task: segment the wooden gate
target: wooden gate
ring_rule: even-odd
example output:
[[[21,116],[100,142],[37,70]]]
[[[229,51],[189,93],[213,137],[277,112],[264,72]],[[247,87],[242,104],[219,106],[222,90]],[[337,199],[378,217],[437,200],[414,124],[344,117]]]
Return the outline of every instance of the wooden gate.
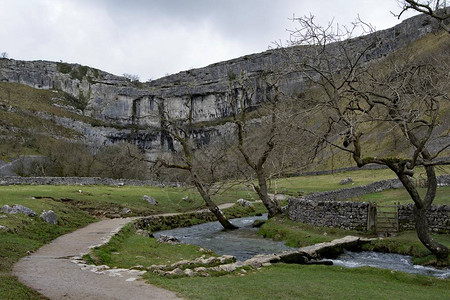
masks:
[[[387,236],[395,234],[399,231],[398,216],[398,209],[399,203],[391,205],[376,205],[376,216],[375,229],[377,234]]]

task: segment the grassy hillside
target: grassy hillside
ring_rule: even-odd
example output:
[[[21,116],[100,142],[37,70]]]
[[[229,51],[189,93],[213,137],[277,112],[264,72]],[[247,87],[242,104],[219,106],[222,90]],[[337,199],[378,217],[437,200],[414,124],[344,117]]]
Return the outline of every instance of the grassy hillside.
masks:
[[[39,146],[49,142],[54,139],[62,138],[71,139],[78,139],[82,136],[77,132],[59,125],[52,118],[52,116],[63,117],[94,124],[98,121],[83,116],[75,108],[76,104],[74,98],[69,96],[61,91],[36,89],[22,84],[2,82],[0,84],[0,159],[5,159],[21,155],[34,154],[39,153]]]

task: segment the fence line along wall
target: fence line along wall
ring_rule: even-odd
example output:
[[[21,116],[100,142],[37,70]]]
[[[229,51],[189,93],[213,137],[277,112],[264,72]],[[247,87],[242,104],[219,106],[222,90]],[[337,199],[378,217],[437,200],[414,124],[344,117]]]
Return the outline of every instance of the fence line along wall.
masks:
[[[124,185],[139,186],[178,186],[182,184],[168,182],[158,182],[150,180],[145,180],[117,179],[94,177],[30,177],[8,176],[0,177],[0,186],[11,185],[97,185],[120,186]]]
[[[371,204],[367,202],[360,202],[340,201],[338,200],[349,199],[371,193],[379,192],[387,189],[403,187],[397,179],[375,182],[367,185],[313,194],[302,197],[289,199],[287,211],[289,219],[315,226],[332,227],[350,230],[358,230],[363,231],[372,230],[374,223],[374,215],[375,211],[371,208]],[[428,215],[428,221],[431,229],[436,232],[450,233],[450,223],[449,219],[450,205],[445,205],[437,206],[433,205]],[[401,231],[414,229],[413,204],[399,205],[399,230]],[[443,186],[450,185],[450,175],[438,176],[438,185]]]

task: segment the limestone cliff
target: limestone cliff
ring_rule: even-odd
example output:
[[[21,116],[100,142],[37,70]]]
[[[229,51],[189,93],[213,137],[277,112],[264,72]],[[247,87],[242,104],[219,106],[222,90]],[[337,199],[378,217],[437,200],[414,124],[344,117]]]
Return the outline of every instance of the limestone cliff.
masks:
[[[230,112],[225,102],[225,96],[230,72],[237,74],[244,70],[255,86],[255,102],[264,101],[266,96],[264,84],[258,79],[260,74],[268,71],[275,72],[285,69],[289,62],[279,48],[261,53],[250,55],[200,68],[182,72],[145,83],[136,82],[95,69],[84,66],[59,62],[37,61],[19,61],[11,59],[0,59],[0,81],[20,83],[41,89],[53,89],[60,90],[70,95],[84,115],[106,122],[106,127],[93,127],[88,124],[72,124],[67,120],[56,120],[62,125],[79,131],[89,138],[100,138],[108,142],[123,140],[133,141],[147,150],[159,148],[164,142],[164,137],[155,130],[147,130],[147,128],[157,128],[160,124],[160,103],[164,104],[174,117],[182,117],[188,113],[184,103],[189,99],[194,109],[193,117],[196,122],[208,122],[228,116]],[[416,40],[433,29],[433,23],[427,16],[421,15],[409,19],[392,28],[349,41],[355,51],[375,41],[376,46],[369,51],[363,59],[367,62],[376,60]],[[286,73],[281,83],[281,89],[290,93],[297,93],[305,89],[305,79],[298,73]],[[211,127],[198,133],[199,137],[208,140],[210,134],[222,129]],[[306,50],[301,45],[290,49],[296,56],[301,57]],[[122,126],[122,128],[113,130],[107,126],[113,127]],[[123,128],[124,124],[131,128]]]

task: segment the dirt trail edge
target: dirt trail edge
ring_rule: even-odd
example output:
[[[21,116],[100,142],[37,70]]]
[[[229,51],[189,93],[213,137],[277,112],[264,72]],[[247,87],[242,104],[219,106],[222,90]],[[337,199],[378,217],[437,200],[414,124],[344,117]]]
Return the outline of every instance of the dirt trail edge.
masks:
[[[91,248],[106,243],[127,224],[140,217],[103,220],[59,237],[30,255],[21,259],[14,265],[13,274],[18,277],[19,281],[50,299],[128,299],[132,300],[145,299],[180,299],[175,293],[138,280],[139,276],[135,273],[124,270],[117,270],[123,272],[114,272],[100,271],[96,268],[88,267],[75,263],[74,260],[89,252]],[[231,207],[231,203],[219,205],[220,209]],[[182,213],[168,213],[163,216],[178,215]]]

